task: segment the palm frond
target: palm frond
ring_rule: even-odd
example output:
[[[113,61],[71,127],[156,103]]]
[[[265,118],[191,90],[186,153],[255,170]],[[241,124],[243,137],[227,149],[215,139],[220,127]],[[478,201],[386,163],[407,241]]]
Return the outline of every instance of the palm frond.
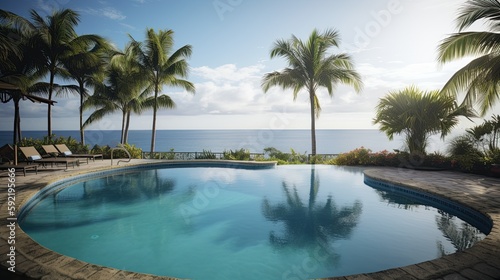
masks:
[[[500,3],[496,0],[468,0],[465,4],[461,9],[459,14],[456,20],[457,28],[461,31],[469,27],[476,22],[480,20],[487,20],[493,28],[497,28],[499,24],[498,20],[500,19]]]
[[[446,63],[456,59],[460,59],[468,56],[483,55],[497,52],[500,48],[500,34],[489,32],[464,32],[460,33],[456,33],[451,35],[442,41],[438,48],[438,61],[441,63]]]

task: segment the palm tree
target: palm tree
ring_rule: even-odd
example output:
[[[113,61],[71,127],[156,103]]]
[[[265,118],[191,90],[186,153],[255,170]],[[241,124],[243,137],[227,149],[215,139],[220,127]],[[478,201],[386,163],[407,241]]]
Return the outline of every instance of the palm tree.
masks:
[[[165,85],[182,87],[189,92],[194,93],[195,89],[194,85],[189,81],[182,79],[186,77],[188,73],[188,64],[185,58],[189,58],[192,52],[192,47],[189,45],[185,45],[172,53],[174,42],[173,36],[174,32],[171,30],[160,30],[156,32],[152,29],[148,29],[146,33],[146,39],[144,43],[135,41],[130,35],[133,45],[138,56],[139,61],[143,68],[147,73],[147,78],[154,91],[154,97],[152,106],[153,112],[152,137],[151,140],[151,152],[154,152],[155,146],[156,127],[157,111],[159,107],[160,97],[165,101],[171,99],[166,95],[159,96],[160,89]]]
[[[80,123],[80,143],[85,144],[84,138],[83,117],[83,102],[89,95],[86,86],[93,86],[96,82],[96,78],[103,72],[105,67],[113,54],[110,54],[112,48],[109,43],[102,38],[97,41],[83,40],[79,40],[72,45],[72,47],[67,56],[62,59],[62,62],[70,78],[74,79],[78,84],[78,92],[80,99],[79,119]]]
[[[32,93],[46,92],[47,88],[47,84],[37,82],[42,77],[42,73],[38,69],[38,60],[40,53],[30,43],[34,35],[33,30],[28,20],[8,11],[0,10],[0,39],[1,60],[0,67],[0,99],[2,103],[6,103],[12,100],[14,104],[14,111],[13,144],[17,144],[21,137],[20,101],[27,99],[38,102],[42,99],[29,95]],[[53,102],[47,102],[50,106]]]
[[[482,117],[499,100],[500,96],[499,88],[500,76],[500,33],[496,32],[500,23],[500,2],[493,0],[469,0],[461,9],[456,21],[457,21],[458,33],[453,34],[443,40],[439,46],[439,52],[438,61],[443,64],[458,59],[470,56],[479,56],[456,72],[443,87],[442,92],[446,94],[457,95],[465,90],[466,95],[464,101],[468,104],[478,103]],[[471,31],[469,32],[463,31],[475,23],[485,21],[489,24],[491,31],[475,32]]]
[[[468,105],[462,105],[458,106],[453,96],[442,95],[439,91],[433,91],[425,92],[413,86],[411,86],[399,91],[395,91],[391,92],[385,97],[380,100],[376,108],[377,109],[376,116],[374,120],[374,124],[380,124],[380,129],[386,133],[391,141],[393,138],[394,134],[405,134],[405,142],[411,154],[420,154],[425,155],[425,151],[428,143],[429,136],[440,133],[443,139],[458,122],[459,116],[464,116],[468,118],[476,116],[473,111]]]
[[[85,110],[92,107],[99,108],[90,115],[83,125],[85,127],[109,114],[111,114],[119,110],[122,112],[122,124],[121,143],[124,144],[128,142],[128,132],[131,112],[140,113],[144,110],[151,108],[155,104],[160,108],[171,108],[175,107],[175,103],[166,95],[158,97],[157,100],[149,96],[152,91],[142,67],[138,63],[133,48],[129,45],[123,55],[118,55],[113,58],[106,72],[106,79],[104,82],[95,84],[95,94],[87,98],[82,105]]]
[[[78,36],[75,31],[75,27],[79,22],[79,14],[71,9],[62,9],[64,10],[55,11],[45,19],[34,10],[30,11],[34,27],[38,33],[35,42],[36,47],[42,52],[44,65],[41,69],[47,70],[49,77],[49,82],[48,99],[52,100],[54,91],[55,79],[56,76],[66,77],[69,75],[67,71],[63,66],[63,61],[66,56],[70,55],[75,46],[81,46],[85,44],[84,42],[98,42],[103,39],[96,35],[86,35]],[[48,105],[47,120],[48,137],[50,138],[52,134],[51,107]]]
[[[105,80],[94,85],[95,93],[87,98],[83,103],[83,109],[98,108],[87,119],[83,125],[85,127],[109,114],[111,114],[119,110],[122,112],[122,130],[120,143],[124,145],[127,141],[126,137],[131,111],[138,110],[140,104],[141,92],[147,87],[143,72],[137,63],[130,47],[127,48],[123,55],[113,57],[105,72]]]
[[[262,81],[262,87],[265,93],[273,86],[280,86],[284,89],[293,89],[293,97],[295,101],[298,94],[304,88],[309,94],[311,125],[312,156],[316,154],[315,120],[318,118],[321,110],[318,97],[316,93],[319,87],[325,87],[331,97],[336,86],[340,83],[353,86],[358,93],[362,87],[361,77],[354,69],[352,61],[350,56],[344,53],[338,54],[327,54],[328,50],[332,47],[338,47],[340,39],[337,31],[329,29],[323,33],[319,33],[316,29],[310,35],[308,41],[304,42],[294,36],[288,40],[280,40],[276,41],[270,55],[273,58],[278,56],[286,59],[289,66],[280,72],[276,71],[265,75]]]

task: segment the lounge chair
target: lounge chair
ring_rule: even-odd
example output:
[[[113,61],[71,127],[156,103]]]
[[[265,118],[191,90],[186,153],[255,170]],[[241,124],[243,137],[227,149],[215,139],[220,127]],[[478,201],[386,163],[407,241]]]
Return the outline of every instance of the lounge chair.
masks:
[[[16,171],[21,170],[23,171],[23,175],[26,176],[26,171],[30,169],[34,169],[36,174],[37,174],[38,170],[38,166],[36,165],[32,165],[20,164],[16,165],[8,163],[4,163],[6,164],[0,164],[0,170],[10,170],[14,169]]]
[[[68,147],[64,144],[55,144],[55,146],[59,152],[60,153],[67,157],[86,158],[88,163],[88,159],[92,159],[94,162],[96,158],[101,158],[103,161],[103,155],[101,154],[73,154]]]
[[[19,148],[29,163],[39,163],[43,165],[44,166],[46,166],[46,164],[51,164],[53,167],[53,164],[63,164],[66,166],[66,170],[70,164],[73,164],[73,169],[75,165],[79,165],[79,160],[77,159],[61,158],[51,157],[47,158],[43,158],[36,149],[32,146],[28,147],[19,147]]]
[[[60,152],[59,151],[54,145],[42,145],[42,149],[44,150],[47,155],[55,157],[59,157],[64,158],[64,157],[71,158],[78,158],[86,160],[87,165],[89,161],[87,157],[77,155],[69,154],[68,155]]]
[[[37,173],[38,169],[37,165],[15,164],[15,155],[14,148],[8,144],[5,145],[1,147],[0,148],[0,170],[10,170],[14,169],[14,171],[23,171],[24,176],[26,176],[26,171],[30,169],[32,169]]]

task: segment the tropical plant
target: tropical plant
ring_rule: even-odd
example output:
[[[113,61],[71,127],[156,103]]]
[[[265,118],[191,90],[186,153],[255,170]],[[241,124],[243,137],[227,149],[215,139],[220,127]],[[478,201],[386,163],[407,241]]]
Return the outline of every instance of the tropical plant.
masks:
[[[488,110],[499,100],[500,96],[499,88],[500,76],[500,33],[497,32],[500,21],[500,2],[495,0],[469,0],[461,9],[456,20],[458,31],[442,41],[439,47],[439,54],[438,61],[443,64],[457,59],[461,59],[470,56],[478,56],[455,73],[444,86],[442,90],[443,93],[456,96],[464,91],[466,92],[464,103],[471,104],[477,103],[480,109],[481,115],[485,115]],[[491,31],[463,31],[475,23],[484,21],[489,24]]]
[[[174,31],[170,30],[160,30],[156,32],[152,29],[148,29],[146,33],[146,39],[144,43],[136,41],[130,36],[134,50],[138,56],[138,60],[145,73],[145,77],[147,78],[149,85],[154,93],[154,97],[152,101],[153,117],[151,145],[151,153],[154,152],[155,144],[157,111],[161,103],[165,104],[165,101],[159,99],[171,100],[168,95],[158,95],[164,85],[180,87],[184,88],[188,92],[195,93],[195,86],[189,81],[182,79],[186,77],[188,73],[188,64],[185,58],[189,58],[192,52],[192,46],[186,45],[173,52],[174,39],[173,38]],[[163,108],[173,108],[175,103],[171,102],[172,106],[168,107],[163,106]]]
[[[43,72],[39,71],[39,60],[41,53],[31,43],[35,34],[28,20],[10,12],[0,10],[0,29],[3,40],[1,41],[2,63],[0,63],[0,99],[2,103],[6,103],[12,100],[14,104],[14,113],[13,144],[16,144],[21,138],[20,100],[28,100],[40,102],[41,98],[30,96],[34,93],[46,93],[48,88],[47,84],[38,82],[43,76]],[[50,106],[52,102],[46,101]]]
[[[301,90],[305,90],[309,93],[311,128],[311,152],[313,156],[316,155],[316,147],[315,122],[320,114],[321,108],[317,94],[317,90],[321,87],[325,87],[332,98],[334,90],[339,83],[352,85],[358,93],[362,87],[361,77],[354,69],[351,57],[345,53],[337,54],[327,54],[331,47],[338,47],[340,39],[337,31],[329,29],[320,34],[317,30],[313,30],[306,43],[294,36],[288,40],[279,40],[275,42],[270,54],[271,58],[278,57],[282,57],[287,60],[288,67],[281,71],[276,71],[266,74],[263,78],[262,83],[262,87],[265,93],[273,86],[280,86],[284,89],[293,89],[293,99],[296,100],[298,94]]]
[[[55,91],[55,80],[56,76],[63,77],[68,77],[68,72],[63,66],[62,62],[64,58],[70,54],[74,46],[80,45],[84,42],[97,41],[101,39],[98,35],[87,35],[77,36],[75,29],[79,21],[79,14],[71,9],[63,9],[54,12],[49,16],[45,18],[38,14],[35,10],[31,10],[31,16],[33,23],[31,28],[35,30],[37,34],[34,40],[35,47],[40,50],[43,58],[43,66],[41,70],[48,74],[49,78],[47,95],[49,100],[52,100],[52,96]],[[47,136],[52,136],[52,110],[50,104],[47,109]],[[68,87],[67,89],[76,91],[75,87]]]
[[[471,136],[477,143],[481,147],[483,151],[494,150],[500,148],[500,115],[495,115],[497,116],[493,116],[491,120],[486,120],[480,125],[470,128],[466,130],[467,134]]]
[[[333,163],[337,165],[346,165],[350,166],[355,165],[366,165],[370,164],[370,155],[372,151],[369,149],[362,147],[361,147],[348,152],[340,154],[333,160]]]
[[[307,163],[308,157],[306,153],[302,154],[298,153],[294,149],[290,148],[290,153],[285,153],[273,147],[268,147],[264,149],[264,153],[268,156],[269,160],[274,160],[278,161],[278,164],[300,164]]]
[[[204,150],[200,153],[197,153],[196,155],[196,159],[216,159],[216,155],[214,153],[209,150],[202,149]]]
[[[104,39],[99,37],[95,37],[94,40],[79,40],[74,42],[71,48],[62,60],[63,65],[67,72],[68,77],[74,79],[78,84],[78,89],[77,91],[80,98],[79,118],[80,136],[80,140],[83,145],[85,142],[84,138],[83,117],[83,103],[89,95],[86,86],[92,86],[97,83],[96,79],[103,74],[106,66],[109,62],[112,56],[111,52],[112,48],[110,44]]]
[[[460,115],[468,118],[476,116],[473,111],[468,105],[462,105],[458,106],[453,97],[440,94],[439,90],[426,92],[419,89],[414,86],[411,86],[399,91],[392,91],[385,97],[380,99],[379,103],[376,108],[377,112],[373,122],[380,125],[380,130],[385,132],[391,141],[396,133],[405,135],[405,142],[410,154],[418,154],[425,155],[429,137],[432,135],[440,133],[443,139],[458,123]]]
[[[95,154],[102,154],[103,158],[107,159],[111,158],[112,147],[108,145],[104,146],[94,145],[90,151]],[[123,144],[123,148],[125,148],[129,153],[132,159],[133,158],[138,159],[142,158],[142,149],[137,147],[134,145],[127,144]],[[113,157],[116,158],[124,158],[128,157],[128,156],[125,151],[121,150],[122,149],[118,149],[113,152]]]
[[[149,93],[145,90],[147,87],[147,82],[144,78],[144,73],[137,63],[134,54],[129,46],[122,55],[117,55],[112,59],[105,72],[105,80],[94,85],[95,91],[94,95],[88,97],[83,104],[83,109],[97,108],[87,119],[83,125],[85,127],[109,114],[119,111],[122,113],[121,138],[120,143],[123,144],[127,143],[128,131],[131,112],[140,112],[145,105]]]
[[[224,150],[223,153],[223,159],[230,160],[250,160],[250,151],[243,148],[242,148],[238,150]]]
[[[453,158],[454,164],[461,169],[466,170],[470,170],[475,166],[482,166],[490,164],[500,163],[500,150],[499,146],[500,126],[500,116],[493,116],[491,120],[486,120],[481,124],[473,127],[466,130],[466,133],[453,139],[448,146],[448,154]]]

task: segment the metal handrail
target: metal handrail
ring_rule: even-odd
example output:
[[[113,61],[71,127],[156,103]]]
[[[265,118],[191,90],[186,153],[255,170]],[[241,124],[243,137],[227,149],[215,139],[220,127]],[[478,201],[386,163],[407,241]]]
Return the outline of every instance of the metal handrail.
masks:
[[[114,148],[111,149],[111,167],[113,164],[113,154],[115,150],[123,150],[127,154],[128,158],[127,160],[123,159],[119,159],[117,163],[118,166],[119,164],[119,162],[130,162],[132,157],[131,156],[127,149],[121,144],[118,144],[118,146]]]

